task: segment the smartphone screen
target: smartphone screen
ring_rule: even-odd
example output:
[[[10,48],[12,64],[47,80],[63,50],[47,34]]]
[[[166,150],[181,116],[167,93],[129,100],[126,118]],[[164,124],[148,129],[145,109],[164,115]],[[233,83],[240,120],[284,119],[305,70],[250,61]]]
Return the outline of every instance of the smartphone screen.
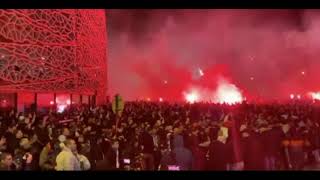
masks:
[[[126,164],[130,164],[130,159],[124,159],[124,163]]]
[[[169,171],[180,171],[180,167],[178,166],[173,165],[169,165],[168,168]]]

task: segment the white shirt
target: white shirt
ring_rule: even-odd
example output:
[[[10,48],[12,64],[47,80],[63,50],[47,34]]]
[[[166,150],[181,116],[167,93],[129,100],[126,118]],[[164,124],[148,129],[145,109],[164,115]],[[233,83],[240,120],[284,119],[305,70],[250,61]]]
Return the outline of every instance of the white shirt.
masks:
[[[58,171],[79,171],[81,170],[80,165],[80,163],[76,156],[72,153],[70,149],[66,147],[63,148],[63,149],[58,155],[56,159],[56,165],[55,169]]]
[[[79,154],[77,154],[77,157],[80,162],[81,165],[81,162],[83,166],[80,168],[83,170],[89,170],[91,166],[90,162],[89,161],[86,156]]]

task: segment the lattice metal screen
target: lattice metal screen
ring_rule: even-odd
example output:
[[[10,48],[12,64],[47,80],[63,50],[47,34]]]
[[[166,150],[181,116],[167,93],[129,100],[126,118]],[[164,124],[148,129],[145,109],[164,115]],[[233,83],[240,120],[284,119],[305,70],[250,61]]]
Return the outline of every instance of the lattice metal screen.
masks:
[[[0,10],[0,90],[25,90],[37,92],[49,92],[78,93],[93,94],[96,90],[100,96],[105,96],[107,79],[107,68],[106,47],[107,49],[106,19],[105,10],[65,10],[61,9],[57,10],[52,9],[48,10],[43,9],[37,10],[27,9],[29,10]]]

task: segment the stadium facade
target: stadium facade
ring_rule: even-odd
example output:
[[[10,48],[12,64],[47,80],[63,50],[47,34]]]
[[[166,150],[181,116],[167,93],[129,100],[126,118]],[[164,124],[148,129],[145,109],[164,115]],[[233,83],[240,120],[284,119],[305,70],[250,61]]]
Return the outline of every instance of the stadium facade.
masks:
[[[106,101],[107,85],[107,30],[105,10],[50,9],[29,9],[25,10],[1,9],[0,14],[0,104],[1,108],[8,107],[17,107],[20,112],[34,105],[37,107],[43,107],[60,104],[65,104],[69,105],[82,103],[93,104],[100,104]]]

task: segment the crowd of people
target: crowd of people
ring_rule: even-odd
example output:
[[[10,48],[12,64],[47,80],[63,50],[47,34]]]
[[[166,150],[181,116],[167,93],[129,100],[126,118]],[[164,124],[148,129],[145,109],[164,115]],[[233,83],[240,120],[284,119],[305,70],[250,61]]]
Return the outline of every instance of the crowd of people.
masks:
[[[29,170],[58,171],[68,170],[75,171],[98,170],[238,170],[302,170],[306,164],[315,163],[320,163],[320,144],[319,109],[317,103],[304,103],[300,102],[284,104],[273,103],[267,104],[249,104],[245,102],[236,105],[201,103],[187,104],[189,103],[147,102],[138,101],[134,102],[126,102],[122,113],[118,116],[113,113],[111,104],[96,107],[80,106],[73,106],[60,113],[52,109],[45,113],[1,112],[0,117],[0,170]]]

